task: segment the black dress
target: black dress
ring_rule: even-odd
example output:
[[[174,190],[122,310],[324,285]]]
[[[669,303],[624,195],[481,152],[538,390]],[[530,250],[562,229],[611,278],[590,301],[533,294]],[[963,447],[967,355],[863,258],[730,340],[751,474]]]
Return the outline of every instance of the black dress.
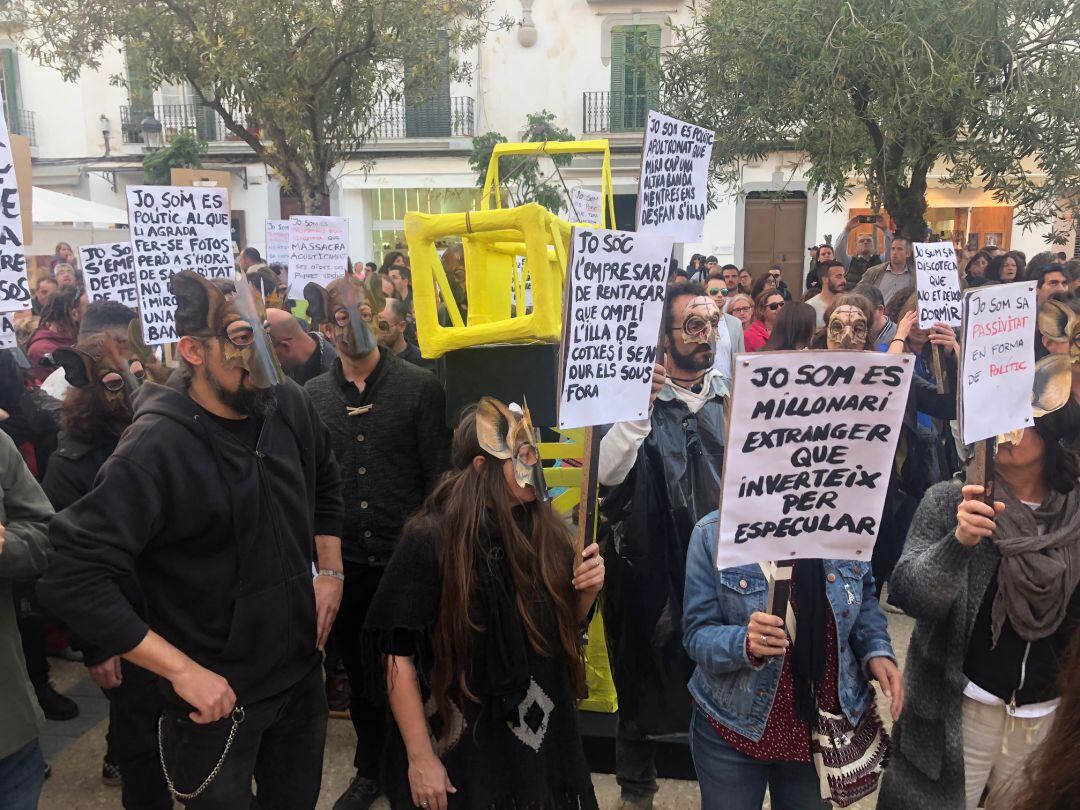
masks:
[[[368,614],[365,630],[370,642],[384,654],[413,655],[427,715],[433,730],[433,746],[457,792],[448,795],[448,808],[558,810],[565,808],[598,808],[578,729],[576,704],[567,667],[560,652],[553,611],[545,598],[537,601],[535,616],[546,631],[554,657],[537,654],[528,642],[516,606],[509,573],[499,543],[490,543],[477,554],[474,580],[474,620],[486,629],[473,632],[470,690],[480,704],[451,694],[452,718],[448,734],[440,721],[428,686],[432,672],[431,636],[439,601],[439,520],[430,518],[407,527],[387,568]],[[405,748],[396,725],[392,723],[384,764],[384,783],[393,808],[412,808]],[[566,582],[570,592],[572,556],[568,550]],[[382,673],[387,669],[373,662],[372,671]]]

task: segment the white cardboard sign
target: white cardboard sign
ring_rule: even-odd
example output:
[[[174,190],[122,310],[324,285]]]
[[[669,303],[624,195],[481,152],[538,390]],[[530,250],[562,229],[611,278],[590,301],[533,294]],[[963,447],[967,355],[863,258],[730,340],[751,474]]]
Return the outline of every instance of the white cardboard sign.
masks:
[[[17,338],[14,323],[10,312],[0,313],[0,349],[13,349],[17,347]]]
[[[938,322],[954,328],[961,327],[961,292],[955,250],[951,242],[944,241],[931,243],[912,243],[916,274],[919,329],[930,329]]]
[[[564,429],[646,418],[659,330],[661,325],[672,242],[670,236],[576,227],[572,231],[568,297],[564,327],[564,354],[559,406],[559,427]]]
[[[766,561],[809,558],[869,560],[878,534],[898,437],[906,406],[913,368],[910,356],[856,351],[800,351],[737,354],[721,502],[717,568],[726,568]]]
[[[571,221],[600,226],[602,223],[602,210],[603,200],[601,192],[580,187],[573,187],[570,192],[571,209],[569,213]]]
[[[963,443],[969,444],[1034,424],[1031,400],[1035,372],[1036,309],[1037,294],[1033,282],[1017,282],[1008,284],[984,286],[968,290],[963,297],[964,332],[959,374],[961,390],[960,424]]]
[[[310,282],[315,282],[324,287],[333,281],[344,276],[348,265],[348,220],[343,217],[319,216],[293,216],[289,221],[289,237],[290,245],[288,263],[292,298],[303,299],[303,288]]]
[[[112,300],[133,308],[138,307],[138,299],[131,246],[131,242],[115,242],[93,245],[83,245],[78,247],[87,293],[90,301],[105,300]]]
[[[278,220],[266,219],[265,224],[266,264],[272,264],[276,263],[288,266],[290,246],[290,231],[289,220]]]
[[[8,127],[3,109],[0,109],[0,313],[31,309],[31,295],[26,269],[26,260],[23,242],[23,227],[18,186]]]
[[[671,236],[676,243],[697,242],[701,240],[707,209],[707,187],[714,132],[650,110],[644,135],[642,167],[639,183],[636,232],[657,232]]]
[[[147,345],[158,345],[179,340],[175,328],[175,300],[168,288],[168,281],[177,271],[192,270],[208,278],[227,278],[233,276],[234,269],[227,189],[219,187],[129,186],[127,192],[130,232],[144,340]]]

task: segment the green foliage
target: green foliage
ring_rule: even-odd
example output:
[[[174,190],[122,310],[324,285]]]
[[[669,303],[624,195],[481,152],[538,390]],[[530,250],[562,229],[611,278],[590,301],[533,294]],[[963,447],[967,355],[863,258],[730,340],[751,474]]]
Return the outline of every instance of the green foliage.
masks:
[[[452,78],[467,79],[472,68],[454,57],[448,67],[432,43],[437,31],[446,31],[452,57],[475,47],[492,25],[486,20],[491,0],[291,0],[269,3],[253,0],[12,0],[10,12],[25,18],[27,27],[20,44],[33,57],[58,69],[67,80],[76,81],[82,69],[100,67],[102,52],[123,43],[147,43],[140,68],[151,86],[187,82],[201,101],[220,115],[227,129],[250,147],[301,200],[304,210],[312,213],[327,199],[327,174],[368,138],[381,119],[381,106],[401,100],[406,81],[412,89],[435,86],[439,74],[449,70]],[[122,85],[122,75],[112,79]]]
[[[171,169],[176,168],[202,168],[201,158],[206,154],[208,148],[206,142],[198,140],[189,133],[182,131],[172,137],[168,145],[147,155],[143,160],[144,182],[150,185],[171,185]]]
[[[961,0],[951,3],[928,0],[704,0],[692,3],[692,23],[674,31],[675,44],[662,65],[665,111],[717,130],[713,174],[726,185],[737,185],[743,163],[785,150],[805,164],[811,186],[828,201],[839,206],[854,184],[865,184],[873,204],[882,203],[905,234],[920,235],[925,227],[925,194],[931,173],[958,187],[981,186],[1014,205],[1020,224],[1046,223],[1062,207],[1075,209],[1080,201],[1080,136],[1074,120],[1080,101],[1080,4],[1058,0]]]
[[[500,178],[503,191],[514,206],[529,202],[535,202],[557,215],[567,205],[557,171],[544,176],[540,156],[507,156],[500,159]],[[525,128],[521,135],[520,142],[574,141],[574,137],[567,129],[556,126],[555,115],[545,109],[538,113],[528,114]],[[499,133],[489,132],[473,138],[473,148],[469,160],[471,168],[477,172],[477,185],[482,188],[486,175],[486,171],[496,144],[508,142],[507,138]],[[573,155],[554,155],[542,158],[560,168],[569,165]]]

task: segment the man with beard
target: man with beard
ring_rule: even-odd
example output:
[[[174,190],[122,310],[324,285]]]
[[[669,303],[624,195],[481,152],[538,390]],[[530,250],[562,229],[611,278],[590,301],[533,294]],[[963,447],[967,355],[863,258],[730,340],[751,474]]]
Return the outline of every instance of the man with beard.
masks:
[[[386,302],[379,281],[387,277],[378,274],[362,284],[350,277],[339,279],[325,289],[311,282],[304,290],[311,319],[339,352],[331,370],[304,385],[328,429],[344,480],[345,526],[342,549],[345,569],[345,590],[334,630],[351,686],[350,715],[358,738],[354,761],[357,772],[348,789],[335,801],[334,810],[366,810],[382,792],[380,760],[387,734],[385,707],[372,701],[361,686],[370,681],[371,658],[365,657],[360,637],[365,617],[405,521],[419,508],[449,464],[449,433],[446,427],[445,396],[435,376],[378,346],[371,320],[384,311]]]
[[[651,413],[649,419],[615,424],[601,442],[598,479],[604,495],[600,536],[608,571],[604,615],[619,702],[619,714],[616,738],[616,777],[621,788],[622,808],[649,808],[657,791],[654,736],[686,731],[692,706],[686,686],[694,667],[683,648],[681,622],[686,550],[696,521],[715,510],[719,499],[724,447],[724,412],[728,389],[725,378],[713,368],[718,328],[725,329],[719,310],[699,283],[679,283],[668,287],[663,344],[666,351],[664,365],[654,367]]]
[[[252,806],[252,779],[257,780],[259,808],[314,809],[320,789],[327,711],[319,655],[340,602],[343,577],[340,554],[342,508],[340,476],[325,428],[304,392],[281,374],[249,284],[240,280],[231,299],[202,275],[186,270],[171,277],[168,288],[177,301],[175,321],[180,366],[165,386],[146,382],[135,399],[134,419],[88,493],[52,523],[50,567],[38,586],[43,602],[105,656],[117,655],[160,676],[165,704],[157,730],[165,779],[175,796],[190,808],[220,810]],[[146,599],[145,621],[123,594],[121,582],[136,573]]]
[[[818,329],[825,326],[825,312],[834,301],[835,296],[845,291],[846,285],[844,267],[840,262],[833,259],[818,262],[817,270],[821,285],[821,292],[807,302],[815,310]]]
[[[58,349],[53,355],[71,385],[61,409],[61,431],[42,486],[57,513],[66,508],[90,491],[97,473],[113,451],[133,416],[131,398],[145,376],[143,366],[130,348],[125,351],[109,333],[100,333],[81,339],[76,347]],[[105,655],[91,644],[81,645],[91,679],[103,690],[110,704],[107,750],[102,770],[103,779],[121,778],[123,807],[133,810],[172,810],[172,798],[166,786],[158,758],[156,728],[162,702],[153,674],[115,655]],[[145,618],[145,603],[136,578],[132,575],[119,581],[121,591],[140,617]]]

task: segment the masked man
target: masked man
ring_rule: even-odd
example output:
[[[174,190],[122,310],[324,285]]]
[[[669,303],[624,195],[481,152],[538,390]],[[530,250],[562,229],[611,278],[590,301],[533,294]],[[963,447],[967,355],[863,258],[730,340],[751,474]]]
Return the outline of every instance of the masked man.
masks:
[[[371,321],[386,307],[377,274],[362,283],[350,276],[337,280],[325,289],[311,282],[304,291],[312,321],[339,353],[330,371],[307,382],[305,387],[327,427],[344,476],[345,532],[342,545],[345,568],[345,590],[334,632],[351,685],[350,714],[357,736],[356,777],[335,804],[335,810],[366,810],[382,791],[380,761],[387,733],[385,707],[371,702],[361,686],[369,680],[371,661],[362,654],[361,634],[366,614],[405,521],[421,504],[449,463],[449,443],[443,390],[432,373],[414,366],[378,345]]]
[[[723,376],[713,368],[718,328],[725,328],[718,308],[699,283],[682,282],[668,287],[664,327],[665,364],[654,369],[652,410],[649,419],[615,424],[601,442],[598,481],[604,489],[601,531],[607,569],[604,621],[609,641],[620,710],[616,740],[616,772],[624,808],[650,808],[657,789],[653,736],[686,732],[691,706],[686,686],[694,666],[683,649],[681,621],[686,552],[692,530],[699,519],[718,508],[723,461],[725,400],[729,392]]]
[[[165,781],[186,807],[212,810],[252,806],[252,778],[257,784],[259,808],[315,808],[320,788],[327,710],[319,656],[340,601],[343,577],[340,554],[342,508],[340,476],[325,428],[303,390],[284,378],[262,325],[262,313],[248,284],[240,280],[230,298],[203,276],[187,270],[171,277],[180,366],[166,385],[144,383],[135,399],[134,418],[88,493],[54,520],[50,537],[54,551],[38,591],[47,606],[106,657],[117,655],[158,675],[165,702],[158,730]],[[123,593],[122,582],[136,573],[147,603],[145,620]]]

